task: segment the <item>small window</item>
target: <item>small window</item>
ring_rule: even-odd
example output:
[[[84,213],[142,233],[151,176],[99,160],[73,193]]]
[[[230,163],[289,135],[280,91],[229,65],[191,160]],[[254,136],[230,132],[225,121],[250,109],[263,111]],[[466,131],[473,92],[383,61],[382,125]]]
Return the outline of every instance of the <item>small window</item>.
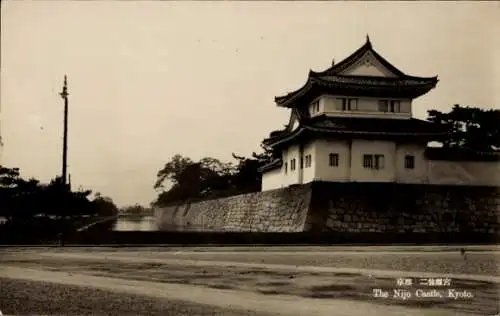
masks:
[[[373,167],[373,156],[371,155],[365,155],[367,154],[363,155],[363,167],[368,169],[372,169]]]
[[[388,112],[388,101],[386,100],[380,100],[379,103],[379,111],[382,112]]]
[[[373,169],[377,170],[379,169],[383,169],[385,165],[384,156],[385,155],[374,155],[367,154],[363,155],[363,167],[366,169]]]
[[[304,167],[304,159],[303,155],[300,159],[300,169],[303,169]]]
[[[311,104],[311,114],[314,114],[319,113],[319,100],[317,100]]]
[[[312,162],[312,158],[311,155],[306,155],[305,160],[305,166],[306,168],[311,167]]]
[[[355,99],[342,98],[342,111],[353,111],[357,110],[358,106],[358,101],[359,100]]]
[[[329,156],[329,165],[332,167],[338,167],[339,165],[339,154],[335,153],[330,153]]]
[[[292,171],[296,169],[296,162],[295,158],[293,159],[291,159],[290,164],[290,170]]]
[[[358,100],[356,99],[348,99],[348,110],[351,111],[356,111],[358,107]]]
[[[287,174],[288,164],[286,161],[284,164],[284,173]]]
[[[399,113],[400,111],[400,101],[395,100],[391,100],[393,101],[390,101],[390,107],[389,111],[395,113]]]
[[[415,161],[414,156],[410,155],[406,155],[404,165],[405,165],[405,169],[414,169],[415,167]]]
[[[374,169],[383,169],[384,167],[384,155],[375,155],[375,160]]]

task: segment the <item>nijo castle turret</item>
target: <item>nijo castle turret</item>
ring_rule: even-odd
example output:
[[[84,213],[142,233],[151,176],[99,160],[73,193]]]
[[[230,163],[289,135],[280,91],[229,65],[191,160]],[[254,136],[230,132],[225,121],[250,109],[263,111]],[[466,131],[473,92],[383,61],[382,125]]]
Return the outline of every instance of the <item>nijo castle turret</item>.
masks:
[[[353,182],[429,183],[429,162],[426,154],[428,142],[443,140],[447,133],[430,122],[412,118],[412,101],[435,88],[438,82],[437,76],[427,77],[419,77],[405,74],[376,52],[367,35],[366,43],[349,56],[321,72],[310,71],[305,84],[293,92],[274,98],[277,106],[290,109],[290,118],[286,129],[274,132],[262,142],[278,153],[278,158],[262,168],[262,190],[266,190],[316,181]]]

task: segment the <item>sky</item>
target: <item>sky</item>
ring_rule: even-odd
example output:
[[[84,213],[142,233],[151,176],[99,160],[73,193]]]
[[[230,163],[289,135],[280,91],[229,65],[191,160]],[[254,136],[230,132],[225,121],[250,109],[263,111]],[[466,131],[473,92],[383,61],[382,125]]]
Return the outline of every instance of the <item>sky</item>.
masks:
[[[73,187],[89,189],[110,197],[120,206],[139,203],[147,206],[157,195],[153,188],[157,173],[170,158],[177,153],[195,160],[208,156],[227,161],[232,161],[231,153],[250,155],[271,131],[283,128],[289,117],[289,110],[276,107],[273,98],[300,88],[305,83],[309,69],[320,71],[343,59],[363,45],[368,33],[374,49],[405,73],[417,76],[440,76],[436,89],[413,101],[413,115],[424,120],[428,109],[447,111],[456,103],[487,108],[500,108],[500,2],[343,2],[261,2],[79,1],[38,1],[11,0],[2,2],[1,11],[0,125],[4,143],[0,164],[10,167],[19,167],[23,176],[48,181],[61,173],[63,101],[58,94],[61,90],[64,75],[68,74],[69,100],[68,167]]]

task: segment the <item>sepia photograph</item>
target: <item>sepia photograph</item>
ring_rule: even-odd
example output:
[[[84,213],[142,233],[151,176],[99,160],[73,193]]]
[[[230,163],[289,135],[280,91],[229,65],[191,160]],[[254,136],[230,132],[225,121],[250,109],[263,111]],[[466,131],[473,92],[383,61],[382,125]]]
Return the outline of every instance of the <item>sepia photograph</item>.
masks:
[[[0,315],[17,315],[288,316],[500,316],[500,1],[272,1],[6,0],[1,2],[0,65]]]

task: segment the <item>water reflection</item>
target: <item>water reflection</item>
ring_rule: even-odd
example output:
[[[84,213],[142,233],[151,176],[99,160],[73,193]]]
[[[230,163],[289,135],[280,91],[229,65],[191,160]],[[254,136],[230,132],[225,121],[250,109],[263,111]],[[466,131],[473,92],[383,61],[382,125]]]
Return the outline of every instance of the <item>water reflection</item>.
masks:
[[[119,217],[115,225],[114,230],[117,231],[157,231],[157,224],[155,218],[152,216],[144,216],[146,217],[135,218]]]

